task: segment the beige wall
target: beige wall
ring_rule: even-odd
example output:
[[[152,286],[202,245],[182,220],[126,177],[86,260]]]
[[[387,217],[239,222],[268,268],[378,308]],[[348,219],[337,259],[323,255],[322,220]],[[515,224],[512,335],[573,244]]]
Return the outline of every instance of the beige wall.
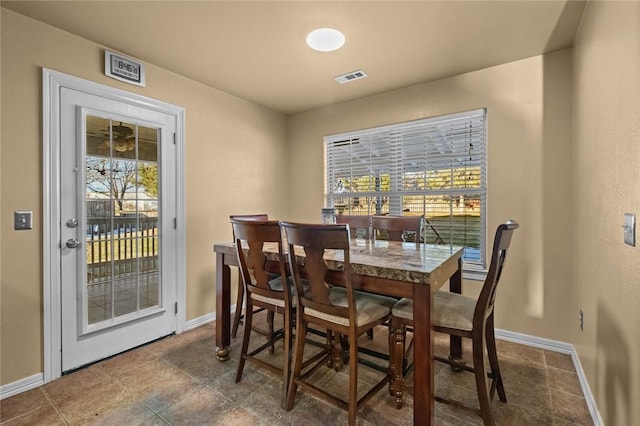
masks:
[[[571,50],[565,50],[554,54],[532,58],[412,87],[352,102],[289,117],[288,140],[292,171],[296,178],[292,185],[291,213],[297,220],[317,220],[323,203],[323,135],[486,107],[488,111],[488,226],[492,235],[499,222],[512,218],[520,222],[521,228],[516,232],[497,303],[496,316],[497,326],[512,331],[569,342],[576,315],[567,309],[571,301],[570,245],[571,181]],[[478,290],[479,282],[465,282],[468,291]]]
[[[604,423],[608,425],[640,425],[640,300],[640,242],[636,248],[623,244],[622,226],[624,213],[640,214],[640,2],[589,2],[574,48],[575,88],[574,126],[575,130],[574,172],[573,176],[575,213],[574,230],[575,239],[573,261],[575,292],[572,311],[583,309],[585,317],[585,332],[574,331],[573,339]]]
[[[0,254],[0,384],[4,385],[42,371],[42,244],[41,67],[46,67],[184,106],[187,112],[187,319],[209,314],[214,308],[212,242],[231,237],[226,221],[230,213],[264,211],[276,217],[300,220],[317,220],[323,203],[323,135],[483,107],[489,110],[489,184],[488,223],[490,230],[509,217],[519,220],[521,228],[516,232],[496,311],[498,328],[574,343],[605,424],[640,424],[640,281],[639,250],[622,244],[622,217],[625,212],[639,213],[640,113],[640,2],[589,2],[574,49],[557,52],[286,118],[273,112],[147,64],[148,87],[138,88],[103,77],[101,47],[2,9],[1,36],[2,90],[0,148]],[[19,209],[34,210],[34,231],[13,232],[12,213]],[[578,310],[585,312],[585,331],[577,327]],[[242,175],[232,166],[239,163],[253,171]],[[474,291],[479,284],[466,281],[466,290]],[[292,189],[290,198],[281,188]]]
[[[286,208],[285,175],[285,116],[147,64],[147,87],[141,89],[103,76],[103,48],[95,44],[42,24],[5,9],[1,9],[2,110],[0,187],[2,226],[0,237],[1,260],[0,383],[4,385],[43,371],[43,322],[42,217],[41,68],[45,67],[186,107],[187,257],[187,320],[213,312],[215,308],[213,242],[231,238],[228,216],[233,213],[265,212],[278,217],[284,216]],[[14,210],[34,210],[34,229],[30,231],[13,231],[12,220]]]

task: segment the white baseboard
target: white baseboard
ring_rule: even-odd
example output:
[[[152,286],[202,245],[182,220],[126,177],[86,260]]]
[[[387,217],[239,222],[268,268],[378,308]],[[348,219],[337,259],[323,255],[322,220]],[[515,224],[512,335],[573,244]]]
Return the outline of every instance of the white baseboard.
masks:
[[[211,322],[215,321],[216,317],[215,313],[210,313],[203,316],[190,320],[187,321],[185,325],[185,331],[188,331]]]
[[[598,426],[603,426],[604,422],[600,414],[596,404],[595,399],[586,380],[585,374],[579,359],[575,350],[571,353],[573,362],[575,368],[583,391],[588,407],[595,425]]]
[[[547,350],[571,355],[572,360],[590,413],[595,426],[600,426],[605,425],[598,410],[596,403],[585,376],[584,371],[578,357],[574,346],[570,344],[553,340],[522,334],[499,329],[495,329],[496,339],[503,340],[525,345]]]
[[[18,394],[38,387],[44,384],[44,373],[38,373],[28,377],[24,378],[6,385],[0,386],[0,400],[13,396]]]
[[[563,342],[548,339],[499,329],[495,329],[496,338],[503,340],[525,345],[538,348],[566,354],[572,354],[576,351],[573,345]]]
[[[213,312],[203,316],[187,321],[185,327],[185,331],[188,331],[198,327],[199,326],[215,321],[216,317],[215,312]],[[232,305],[230,308],[230,314],[234,314],[236,309],[236,305]]]

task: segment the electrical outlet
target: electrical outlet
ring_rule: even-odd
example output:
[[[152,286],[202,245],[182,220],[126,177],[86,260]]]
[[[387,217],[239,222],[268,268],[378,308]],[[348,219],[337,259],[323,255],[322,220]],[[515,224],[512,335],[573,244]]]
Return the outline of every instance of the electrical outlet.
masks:
[[[629,213],[624,213],[624,222],[623,226],[624,230],[624,242],[631,246],[636,246],[635,237],[635,214]]]
[[[579,312],[579,326],[581,331],[585,330],[584,329],[584,317],[583,312],[581,309]]]

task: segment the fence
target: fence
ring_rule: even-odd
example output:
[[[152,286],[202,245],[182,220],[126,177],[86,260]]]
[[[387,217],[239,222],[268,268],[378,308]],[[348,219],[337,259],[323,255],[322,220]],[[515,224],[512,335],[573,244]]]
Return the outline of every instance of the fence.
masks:
[[[158,271],[159,240],[158,223],[158,217],[132,216],[133,217],[92,218],[87,220],[86,249],[87,275],[88,283],[98,282],[114,278],[134,275],[146,272]]]

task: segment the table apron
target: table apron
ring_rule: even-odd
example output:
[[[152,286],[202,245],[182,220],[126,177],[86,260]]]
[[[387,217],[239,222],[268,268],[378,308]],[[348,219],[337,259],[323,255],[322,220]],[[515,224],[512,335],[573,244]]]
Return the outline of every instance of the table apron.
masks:
[[[355,274],[352,274],[352,284],[355,289],[388,296],[412,298],[415,284],[403,281],[394,280],[386,278]],[[328,283],[336,285],[344,286],[344,272],[329,270],[326,275]]]

